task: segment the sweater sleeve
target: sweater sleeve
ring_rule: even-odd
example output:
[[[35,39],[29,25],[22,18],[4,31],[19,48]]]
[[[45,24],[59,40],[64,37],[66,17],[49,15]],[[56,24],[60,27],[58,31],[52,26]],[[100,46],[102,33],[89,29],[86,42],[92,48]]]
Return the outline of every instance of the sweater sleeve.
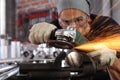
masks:
[[[108,67],[109,75],[110,73],[111,80],[119,80],[120,78],[120,59],[118,58],[117,57],[114,63],[111,67]]]

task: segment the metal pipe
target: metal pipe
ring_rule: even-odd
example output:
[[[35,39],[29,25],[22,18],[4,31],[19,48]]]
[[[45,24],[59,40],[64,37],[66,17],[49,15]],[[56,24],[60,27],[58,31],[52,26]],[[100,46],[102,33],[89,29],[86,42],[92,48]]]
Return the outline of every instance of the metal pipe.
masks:
[[[1,68],[0,69],[0,73],[7,71],[16,67],[18,66],[14,64],[15,65],[8,65],[4,66]]]
[[[0,0],[0,35],[5,35],[6,34],[5,30],[6,32],[6,16],[5,18],[6,14],[6,0]]]
[[[30,59],[18,58],[15,58],[11,59],[2,59],[1,58],[0,63],[11,63],[18,62],[22,62],[25,61],[23,62],[30,61],[38,61],[42,62],[47,61],[47,62],[54,61],[54,59]]]
[[[18,73],[19,72],[19,68],[17,68],[19,67],[15,68],[9,71],[5,72],[2,74],[0,74],[0,80],[4,80]]]

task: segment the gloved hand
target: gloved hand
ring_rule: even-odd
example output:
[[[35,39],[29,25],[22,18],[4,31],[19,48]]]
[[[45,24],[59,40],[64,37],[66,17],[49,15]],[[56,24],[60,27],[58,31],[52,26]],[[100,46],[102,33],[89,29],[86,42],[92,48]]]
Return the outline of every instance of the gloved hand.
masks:
[[[101,46],[103,47],[95,51],[88,53],[88,57],[89,56],[98,60],[99,61],[101,66],[112,66],[113,62],[114,63],[116,56],[116,50],[109,49],[109,48],[104,45],[105,46]]]
[[[49,40],[51,33],[51,32],[57,27],[53,25],[45,22],[41,22],[41,23],[34,24],[32,28],[30,29],[29,40],[31,43],[38,44],[47,42]]]

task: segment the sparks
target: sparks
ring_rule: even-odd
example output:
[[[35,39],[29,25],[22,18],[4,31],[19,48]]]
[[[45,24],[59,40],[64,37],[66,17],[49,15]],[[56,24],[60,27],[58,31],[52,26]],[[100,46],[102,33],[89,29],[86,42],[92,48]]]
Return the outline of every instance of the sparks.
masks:
[[[74,49],[82,50],[87,51],[91,51],[99,49],[104,48],[104,46],[109,47],[107,48],[113,49],[119,51],[120,51],[120,34],[115,34],[117,35],[114,35],[107,37],[103,39],[99,39],[91,41],[87,43],[74,47]]]

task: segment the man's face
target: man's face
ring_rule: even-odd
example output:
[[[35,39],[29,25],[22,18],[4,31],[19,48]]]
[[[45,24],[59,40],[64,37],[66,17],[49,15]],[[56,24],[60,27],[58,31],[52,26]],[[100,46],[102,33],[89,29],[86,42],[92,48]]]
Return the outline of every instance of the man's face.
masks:
[[[67,9],[65,10],[64,10],[60,13],[59,18],[59,22],[62,27],[62,28],[66,28],[67,26],[71,26],[77,29],[81,34],[85,35],[86,33],[86,31],[87,33],[90,27],[88,27],[89,23],[88,25],[89,18],[90,20],[89,16],[88,16],[83,12],[77,9]]]

